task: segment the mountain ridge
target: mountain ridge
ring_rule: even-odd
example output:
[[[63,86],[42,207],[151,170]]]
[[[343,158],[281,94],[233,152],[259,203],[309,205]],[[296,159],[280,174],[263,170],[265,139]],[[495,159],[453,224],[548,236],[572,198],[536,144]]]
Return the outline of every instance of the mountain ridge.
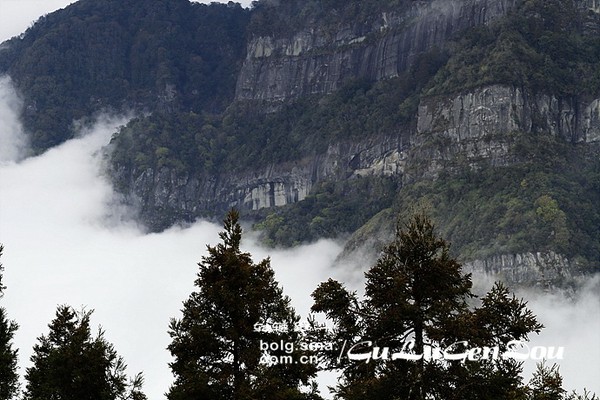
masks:
[[[390,219],[379,220],[380,230],[358,230],[382,212],[399,214],[416,203],[426,202],[463,260],[483,263],[489,269],[509,256],[521,260],[564,260],[564,270],[597,271],[600,265],[600,214],[593,206],[600,203],[600,72],[600,41],[592,34],[600,29],[600,20],[594,1],[485,0],[354,2],[316,1],[258,2],[248,11],[235,4],[202,6],[180,1],[147,0],[140,8],[109,0],[95,3],[85,0],[47,17],[0,49],[0,70],[10,74],[25,96],[24,119],[37,152],[69,138],[71,121],[88,117],[94,111],[129,107],[145,112],[114,135],[107,167],[117,190],[141,206],[140,219],[155,231],[179,222],[222,215],[229,207],[237,207],[262,230],[265,242],[282,246],[358,232],[348,245],[369,242],[363,234],[387,236],[392,228]],[[89,49],[70,48],[73,43],[98,45],[107,59],[96,62]],[[110,47],[89,37],[95,30],[118,40]],[[69,69],[67,62],[90,58],[77,69]],[[51,55],[60,53],[63,45],[72,50],[61,59]]]

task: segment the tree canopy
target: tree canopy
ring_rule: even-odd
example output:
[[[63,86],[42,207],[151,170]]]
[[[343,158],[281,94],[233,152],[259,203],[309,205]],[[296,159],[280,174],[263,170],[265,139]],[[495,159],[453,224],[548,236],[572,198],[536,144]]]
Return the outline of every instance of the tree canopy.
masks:
[[[75,311],[72,307],[63,305],[57,308],[55,319],[49,325],[49,333],[38,338],[39,343],[34,346],[34,352],[31,358],[33,365],[27,369],[25,377],[27,382],[24,400],[45,400],[52,399],[75,400],[146,400],[146,396],[140,391],[143,380],[140,373],[129,382],[125,373],[126,366],[123,358],[119,356],[113,346],[105,339],[103,330],[99,330],[96,336],[92,336],[90,324],[91,311]]]
[[[438,349],[447,349],[458,344],[457,352],[469,346],[496,348],[501,352],[506,351],[513,340],[527,340],[530,333],[539,333],[542,327],[523,301],[511,296],[507,288],[497,283],[478,306],[472,306],[471,276],[462,273],[460,264],[450,256],[448,243],[436,235],[433,223],[427,215],[418,212],[403,226],[399,226],[394,239],[383,251],[377,262],[365,275],[366,279],[364,300],[349,291],[338,281],[330,280],[320,285],[313,293],[314,300],[313,311],[323,313],[333,322],[335,329],[329,333],[329,339],[350,346],[354,344],[375,349],[360,362],[333,353],[329,354],[330,369],[341,368],[342,378],[336,389],[337,398],[349,399],[398,398],[419,400],[428,398],[459,399],[521,399],[528,392],[520,377],[521,365],[512,359],[485,359],[474,362],[453,361],[422,356]],[[405,354],[396,360],[386,359],[392,353]],[[413,344],[407,352],[407,341]],[[380,352],[385,347],[390,352]]]
[[[238,221],[239,213],[233,210],[228,213],[224,223],[224,229],[219,235],[222,242],[214,246],[207,246],[208,254],[202,258],[195,285],[197,289],[184,303],[182,319],[172,319],[170,326],[171,343],[168,348],[175,359],[170,365],[176,379],[167,396],[169,400],[179,400],[204,398],[230,400],[269,398],[288,399],[318,399],[311,380],[316,372],[316,365],[279,362],[264,362],[285,354],[297,357],[300,350],[298,344],[300,332],[295,330],[299,319],[290,305],[290,299],[284,295],[276,281],[268,258],[258,263],[253,262],[250,254],[241,250],[242,229]],[[277,330],[259,328],[278,326]]]

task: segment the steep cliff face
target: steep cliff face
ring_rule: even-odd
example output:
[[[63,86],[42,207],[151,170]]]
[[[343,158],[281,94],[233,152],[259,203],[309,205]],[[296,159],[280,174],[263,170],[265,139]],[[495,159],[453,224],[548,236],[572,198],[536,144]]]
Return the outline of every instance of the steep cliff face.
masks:
[[[163,229],[180,220],[192,220],[199,217],[222,214],[232,207],[248,211],[281,206],[296,203],[305,199],[315,184],[327,180],[342,180],[357,176],[371,175],[384,176],[401,174],[403,164],[402,145],[396,136],[372,138],[359,142],[342,142],[330,145],[325,153],[295,161],[278,164],[238,174],[205,175],[182,175],[167,167],[158,170],[148,169],[141,171],[122,169],[113,172],[114,177],[129,187],[128,195],[140,206],[142,220],[153,230]]]
[[[117,188],[141,209],[141,220],[156,231],[179,221],[223,214],[230,206],[299,227],[335,225],[330,236],[354,230],[378,212],[383,212],[371,225],[389,228],[394,216],[416,198],[428,200],[436,207],[453,204],[450,235],[461,238],[471,260],[493,253],[498,255],[472,264],[482,270],[507,269],[516,281],[539,278],[540,265],[560,264],[570,268],[576,264],[559,253],[600,261],[600,242],[590,243],[600,232],[599,194],[597,168],[600,143],[599,0],[422,0],[323,2],[298,0],[257,2],[252,10],[231,4],[207,6],[185,0],[148,0],[142,1],[82,0],[39,21],[30,31],[0,47],[0,71],[9,72],[24,94],[24,118],[38,152],[71,138],[71,124],[103,109],[131,108],[153,113],[137,119],[115,135],[109,169]],[[485,196],[478,183],[494,194],[487,199],[497,203],[479,214],[485,226],[500,230],[481,239],[463,232],[470,208],[486,209],[475,202]],[[270,15],[260,13],[270,6],[278,27],[259,29],[252,23]],[[350,207],[338,199],[362,190]],[[577,199],[584,199],[586,222],[577,214]],[[367,208],[357,226],[342,224]],[[524,232],[537,234],[535,247],[525,243]],[[310,18],[291,14],[294,8],[306,10]],[[297,240],[315,240],[324,230],[315,229],[315,235]],[[572,249],[584,239],[587,250]],[[364,205],[378,195],[386,200]],[[295,210],[282,217],[276,209]],[[582,179],[576,174],[583,165],[586,169]],[[310,216],[289,222],[302,213]]]
[[[464,271],[468,273],[483,274],[495,280],[500,280],[512,286],[536,286],[541,288],[550,289],[557,286],[564,286],[570,282],[577,274],[577,266],[567,258],[554,252],[543,252],[516,254],[503,254],[480,260],[476,260],[468,262],[463,265]]]
[[[290,37],[256,37],[249,41],[247,48],[247,56],[238,78],[236,89],[236,99],[278,101],[310,94],[332,93],[350,78],[365,78],[376,81],[397,76],[408,69],[419,54],[444,45],[451,36],[470,27],[485,24],[504,15],[517,4],[517,0],[435,0],[413,2],[408,11],[401,13],[383,13],[372,23],[366,25],[359,22],[339,27],[333,34],[318,27],[308,27]]]
[[[121,170],[114,173],[131,188],[130,194],[142,205],[142,218],[152,229],[161,229],[179,219],[190,220],[202,216],[218,214],[233,206],[245,210],[255,210],[292,204],[303,200],[317,183],[327,180],[342,180],[365,176],[391,176],[404,183],[437,177],[442,171],[449,172],[467,167],[477,168],[482,165],[505,166],[521,162],[513,150],[515,140],[520,135],[541,131],[549,132],[567,142],[600,143],[600,98],[586,104],[579,104],[545,95],[531,95],[517,88],[495,85],[459,95],[426,98],[421,101],[416,118],[416,129],[368,138],[359,141],[330,143],[325,153],[238,174],[229,173],[218,175],[182,175],[167,167],[157,170],[131,171]]]
[[[518,88],[495,85],[476,90],[456,97],[430,98],[424,100],[419,107],[418,133],[441,133],[457,141],[477,140],[489,135],[496,134],[503,135],[514,131],[533,132],[547,132],[561,137],[570,142],[591,142],[600,140],[599,103],[597,99],[585,104],[577,104],[575,99],[563,99],[543,94],[531,95]]]
[[[419,166],[414,170],[419,177],[435,177],[441,170],[451,170],[457,161],[466,162],[474,166],[483,161],[495,166],[506,166],[516,161],[514,153],[510,151],[512,142],[517,135],[541,132],[549,133],[569,143],[592,143],[600,141],[600,112],[598,99],[582,104],[573,99],[564,99],[542,94],[533,95],[518,88],[498,85],[494,85],[456,96],[445,96],[425,98],[419,106],[417,128],[412,146],[411,161]],[[419,160],[427,160],[426,164]]]

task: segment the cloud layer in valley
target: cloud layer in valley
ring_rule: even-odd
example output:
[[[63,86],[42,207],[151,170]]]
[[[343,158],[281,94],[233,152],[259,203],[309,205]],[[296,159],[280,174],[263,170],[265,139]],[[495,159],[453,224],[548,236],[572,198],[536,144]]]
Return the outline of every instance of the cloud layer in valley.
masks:
[[[16,150],[12,152],[13,161],[6,160],[0,167],[0,242],[5,244],[5,282],[8,288],[2,304],[20,325],[16,340],[23,373],[37,336],[45,332],[58,304],[95,309],[93,323],[104,327],[108,338],[128,362],[130,374],[144,370],[146,377],[146,390],[151,400],[160,399],[173,380],[167,365],[170,360],[166,347],[169,342],[167,330],[169,318],[178,316],[182,302],[192,290],[198,262],[205,251],[205,245],[217,243],[221,226],[202,221],[186,227],[175,227],[159,234],[146,234],[128,218],[127,209],[115,206],[115,194],[101,171],[100,152],[124,118],[104,118],[72,140],[41,155],[16,162],[20,157]],[[585,388],[600,391],[596,378],[600,367],[600,351],[596,345],[600,326],[599,284],[597,279],[590,281],[580,297],[570,300],[559,294],[526,294],[533,310],[547,327],[540,337],[532,337],[534,345],[565,346],[565,360],[560,362],[566,389]],[[278,279],[300,314],[306,316],[310,306],[310,294],[318,284],[331,276],[346,282],[359,291],[364,283],[355,278],[361,274],[341,267],[331,268],[342,246],[334,241],[324,241],[287,250],[268,250],[258,245],[251,235],[246,237],[245,248],[258,260],[270,256]],[[21,129],[15,122],[14,91],[8,82],[1,93],[0,120],[2,148],[11,140],[20,141]],[[534,370],[535,362],[529,362],[526,367],[527,377]]]

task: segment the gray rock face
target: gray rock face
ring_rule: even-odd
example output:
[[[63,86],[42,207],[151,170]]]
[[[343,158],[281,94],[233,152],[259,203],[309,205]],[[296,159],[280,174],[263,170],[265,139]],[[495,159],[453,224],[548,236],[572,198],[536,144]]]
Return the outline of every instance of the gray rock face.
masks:
[[[592,141],[598,136],[598,102],[596,101],[584,106],[582,112],[577,111],[577,105],[568,99],[562,99],[546,95],[529,95],[518,88],[496,85],[451,98],[431,98],[422,103],[419,110],[418,133],[430,132],[443,134],[457,141],[477,140],[493,134],[503,135],[517,131],[527,132],[542,131],[547,132],[571,142]]]
[[[458,96],[425,99],[419,108],[416,129],[408,127],[402,132],[389,132],[354,143],[331,143],[326,153],[237,174],[222,174],[218,176],[180,176],[168,168],[140,171],[116,171],[116,176],[129,176],[125,185],[142,206],[142,219],[155,229],[160,229],[175,221],[220,213],[233,206],[249,210],[280,206],[304,200],[315,184],[325,179],[346,179],[364,175],[395,176],[404,181],[436,176],[443,169],[451,169],[454,162],[465,158],[474,165],[483,160],[499,166],[513,162],[509,149],[511,132],[536,130],[541,121],[547,129],[570,140],[600,140],[600,101],[592,102],[588,107],[579,107],[566,101],[544,96],[531,97],[517,89],[498,86],[492,86]],[[334,32],[323,27],[308,27],[289,37],[257,37],[249,40],[247,57],[238,77],[236,96],[238,100],[263,100],[275,102],[313,93],[327,93],[335,90],[348,78],[367,78],[377,80],[393,77],[410,67],[416,56],[437,46],[443,46],[451,35],[469,27],[487,23],[506,14],[518,0],[435,0],[411,2],[410,8],[401,12],[382,13],[368,24],[362,23],[336,27]]]
[[[495,280],[500,280],[511,286],[517,286],[521,285],[532,286],[537,286],[543,288],[550,288],[563,285],[574,277],[573,266],[571,262],[565,257],[550,251],[543,253],[506,254],[498,255],[482,260],[477,260],[463,264],[463,270],[467,272],[483,274],[490,277]]]
[[[249,171],[216,175],[180,175],[165,166],[161,170],[116,171],[116,176],[128,176],[129,195],[141,205],[142,220],[152,229],[162,229],[177,221],[221,214],[232,207],[244,210],[256,210],[296,203],[305,199],[320,181],[352,179],[363,176],[393,176],[401,183],[437,177],[440,173],[469,165],[475,168],[482,163],[498,166],[510,165],[518,160],[511,151],[516,135],[546,131],[568,142],[600,142],[600,98],[583,104],[575,100],[541,94],[533,95],[518,88],[494,85],[455,95],[424,98],[418,108],[415,127],[406,127],[400,132],[386,132],[354,142],[330,143],[325,153]],[[411,66],[418,55],[445,43],[451,35],[469,27],[487,23],[506,14],[518,0],[435,0],[413,2],[407,13],[383,13],[371,23],[341,26],[333,33],[322,28],[307,28],[289,37],[256,37],[249,41],[247,56],[237,80],[236,100],[264,100],[267,109],[276,109],[279,102],[310,94],[332,93],[350,78],[381,80],[397,76]],[[568,282],[577,266],[560,254],[546,253],[504,254],[465,263],[465,270],[485,274],[513,285],[523,284],[550,287]],[[598,0],[581,0],[580,4],[596,14],[600,8]]]
[[[143,171],[115,171],[114,175],[118,177],[130,176],[129,195],[141,208],[141,219],[153,230],[164,229],[174,222],[182,220],[192,220],[198,217],[222,214],[232,207],[244,210],[254,210],[291,204],[305,199],[315,184],[324,180],[337,180],[368,175],[387,176],[401,173],[403,152],[401,139],[394,136],[365,139],[361,142],[336,143],[329,146],[326,153],[319,155],[238,174],[224,174],[217,176],[201,175],[197,176],[179,175],[166,166],[159,170],[147,169]]]
[[[367,78],[373,80],[380,80],[397,76],[411,66],[416,56],[433,48],[443,46],[450,36],[469,27],[485,24],[503,15],[516,4],[516,0],[436,0],[413,2],[409,11],[400,14],[382,13],[371,25],[357,24],[340,27],[334,35],[319,28],[307,28],[288,38],[258,37],[250,41],[247,47],[247,56],[238,78],[236,92],[236,99],[278,101],[310,94],[329,93],[339,88],[341,84],[351,78]]]
[[[514,135],[543,130],[573,142],[600,142],[600,98],[585,105],[578,105],[546,95],[532,96],[516,88],[501,86],[489,86],[461,95],[436,97],[424,99],[418,109],[416,129],[365,138],[361,141],[332,143],[324,154],[235,174],[224,174],[217,176],[181,176],[166,167],[158,170],[133,171],[129,194],[141,204],[143,220],[153,229],[161,229],[178,220],[191,220],[198,217],[222,213],[233,206],[243,210],[255,210],[292,204],[305,199],[314,185],[323,180],[351,179],[358,176],[395,176],[400,181],[412,181],[424,178],[436,178],[441,171],[450,171],[455,167],[464,167],[466,162],[476,168],[482,162],[499,166],[514,163],[515,157],[510,150]],[[125,176],[125,171],[117,171],[117,176]]]
[[[436,177],[439,172],[445,169],[451,169],[458,159],[463,165],[465,159],[473,166],[484,160],[494,166],[508,165],[516,161],[510,151],[510,144],[515,135],[536,132],[546,132],[559,137],[568,142],[598,142],[600,137],[600,101],[596,99],[587,104],[577,104],[574,100],[545,95],[532,95],[514,87],[494,85],[460,95],[432,97],[423,100],[419,106],[416,132],[411,148],[411,158],[408,162],[420,166],[412,171],[416,177]],[[428,160],[428,164],[421,163],[417,160]]]

